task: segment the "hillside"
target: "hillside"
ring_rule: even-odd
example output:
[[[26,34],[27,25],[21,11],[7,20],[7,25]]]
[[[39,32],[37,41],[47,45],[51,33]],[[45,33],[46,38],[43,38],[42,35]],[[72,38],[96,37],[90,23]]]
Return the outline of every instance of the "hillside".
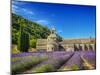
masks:
[[[50,34],[50,30],[47,26],[41,25],[35,22],[30,21],[20,16],[13,13],[12,14],[12,30],[11,28],[12,32],[12,44],[16,44],[17,46],[18,42],[19,34],[20,30],[20,26],[23,25],[25,29],[25,31],[29,33],[30,35],[30,46],[34,48],[36,47],[36,40],[41,38],[42,40],[42,38],[45,39],[46,39],[49,34]],[[62,39],[57,33],[58,37],[58,40],[61,41]]]

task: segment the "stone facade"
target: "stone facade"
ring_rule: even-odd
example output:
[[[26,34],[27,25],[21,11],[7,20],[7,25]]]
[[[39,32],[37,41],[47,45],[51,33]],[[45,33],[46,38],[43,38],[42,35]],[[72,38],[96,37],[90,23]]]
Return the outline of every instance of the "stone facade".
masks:
[[[51,29],[51,33],[47,38],[47,51],[55,51],[59,49],[59,43],[57,39],[56,32],[55,34],[55,29],[53,28]]]
[[[86,51],[90,50],[95,51],[95,39],[94,38],[90,39],[91,38],[88,38],[84,39],[66,39],[61,42],[60,43],[61,47],[62,45],[66,51],[77,51],[81,50],[85,51],[88,50]]]
[[[95,45],[96,47],[95,42],[95,38],[91,38],[79,39],[64,39],[62,42],[58,42],[57,37],[55,31],[55,30],[53,27],[51,30],[51,34],[46,38],[48,39],[39,39],[38,38],[36,47],[38,51],[45,51],[49,52],[50,51],[82,51],[80,50],[85,51],[89,51],[90,50],[95,51]]]
[[[47,49],[47,39],[37,39],[36,49],[40,51],[43,51]]]

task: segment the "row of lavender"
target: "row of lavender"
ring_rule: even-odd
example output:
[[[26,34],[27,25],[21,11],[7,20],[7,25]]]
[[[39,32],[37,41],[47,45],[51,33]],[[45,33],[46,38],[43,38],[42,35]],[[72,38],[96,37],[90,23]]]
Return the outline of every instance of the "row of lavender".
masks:
[[[75,52],[72,58],[61,67],[58,71],[64,71],[69,70],[67,71],[76,70],[89,70],[97,68],[96,67],[96,53],[92,51],[79,51],[81,52],[77,51],[79,52]]]
[[[76,52],[69,52],[61,51],[57,51],[55,52],[48,52],[38,53],[40,52],[32,53],[24,53],[16,54],[12,54],[12,73],[30,73],[45,72],[50,72],[57,71],[72,70],[77,70],[86,69],[88,68],[84,68],[84,66],[87,67],[87,63],[89,63],[90,66],[92,64],[93,66],[92,70],[95,66],[95,52],[82,52],[84,51]]]
[[[62,63],[64,62],[70,57],[72,57],[70,56],[74,53],[72,52],[67,53],[65,52],[49,52],[41,53],[38,52],[34,53],[24,53],[16,54],[12,54],[12,63],[11,61],[12,67],[12,73],[21,73],[28,70],[32,67],[32,68],[43,62],[47,60],[48,62],[47,63],[49,63],[49,61],[50,61],[54,62],[51,64],[55,63],[55,61],[60,64],[64,64]]]

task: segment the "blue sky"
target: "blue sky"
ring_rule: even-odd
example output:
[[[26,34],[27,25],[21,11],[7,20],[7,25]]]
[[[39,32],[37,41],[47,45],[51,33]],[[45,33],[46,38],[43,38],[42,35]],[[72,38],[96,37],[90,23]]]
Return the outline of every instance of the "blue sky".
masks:
[[[96,19],[95,21],[96,17],[96,7],[94,6],[89,6],[77,5],[61,4],[57,4],[45,3],[29,2],[13,1],[12,2],[12,12],[18,15],[22,16],[27,19],[38,23],[42,25],[47,26],[50,28],[55,27],[56,30],[58,34],[62,36],[64,38],[89,38],[90,36],[94,38],[95,37],[95,33]]]

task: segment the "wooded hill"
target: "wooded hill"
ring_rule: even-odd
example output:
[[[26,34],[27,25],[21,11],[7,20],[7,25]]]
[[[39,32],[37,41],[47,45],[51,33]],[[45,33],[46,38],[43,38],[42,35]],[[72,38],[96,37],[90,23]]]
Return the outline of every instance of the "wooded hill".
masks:
[[[13,13],[12,14],[12,27],[11,25],[12,29],[11,27],[12,35],[12,44],[14,44],[18,45],[18,41],[20,34],[20,30],[21,26],[23,26],[26,32],[30,34],[30,47],[36,48],[36,40],[41,38],[42,39],[46,39],[49,34],[50,34],[50,30],[47,26],[41,25],[35,22],[30,21],[26,19],[21,16],[17,15]],[[60,42],[62,40],[62,36],[61,38],[57,33],[58,39]]]

